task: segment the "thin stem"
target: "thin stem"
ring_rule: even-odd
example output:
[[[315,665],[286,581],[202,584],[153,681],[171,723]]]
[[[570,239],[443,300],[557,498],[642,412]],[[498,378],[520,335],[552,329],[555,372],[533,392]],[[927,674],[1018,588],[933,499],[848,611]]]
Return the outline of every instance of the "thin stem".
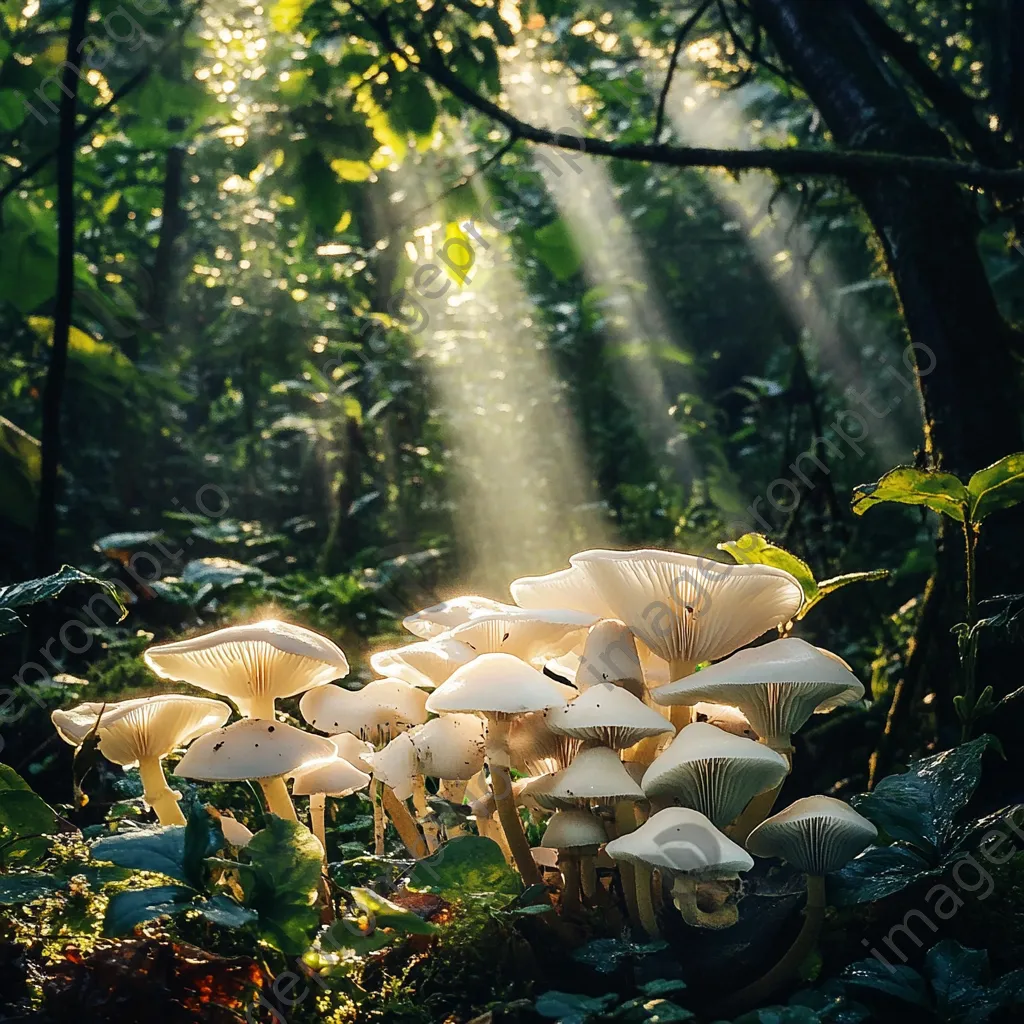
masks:
[[[645,930],[641,917],[637,895],[637,880],[634,866],[628,861],[619,861],[617,865],[627,913],[631,928],[638,936]],[[626,801],[620,801],[614,807],[614,830],[616,839],[636,830],[636,818],[633,804]]]
[[[418,860],[427,856],[429,852],[427,845],[405,803],[398,798],[390,786],[384,785],[382,801],[384,811],[393,823],[400,838],[411,856]]]
[[[320,842],[324,850],[325,861],[326,859],[327,843],[326,839],[325,818],[326,796],[322,794],[312,794],[309,799],[310,816],[313,833]]]
[[[654,907],[652,895],[652,872],[649,866],[642,864],[634,864],[635,888],[639,917],[644,931],[652,938],[660,938],[660,932]]]
[[[542,880],[538,869],[532,855],[513,796],[511,776],[507,767],[503,765],[489,764],[491,786],[499,819],[515,863],[525,886],[541,884]]]
[[[596,898],[599,886],[596,869],[596,856],[592,854],[583,854],[580,860],[581,887],[583,896],[587,902],[591,902]]]
[[[976,525],[971,523],[965,515],[963,526],[965,549],[966,619],[967,633],[962,652],[963,688],[963,698],[964,709],[962,731],[962,741],[969,740],[972,728],[975,703],[976,669],[978,638],[976,629],[977,619],[976,575],[976,551],[979,533]]]
[[[571,914],[581,909],[580,892],[581,887],[580,860],[579,856],[571,851],[559,851],[558,865],[563,877],[563,886],[561,902],[562,913]]]
[[[263,791],[267,806],[269,812],[285,819],[297,821],[297,815],[283,777],[278,777],[258,779],[258,781]]]
[[[659,143],[664,123],[666,105],[680,52],[687,36],[711,5],[712,0],[705,0],[695,12],[682,24],[675,37],[665,80],[659,98],[656,117],[656,122],[652,140],[655,145]]]
[[[139,769],[143,785],[144,800],[154,810],[161,825],[186,825],[186,819],[179,806],[180,795],[171,789],[167,783],[159,758],[146,758],[140,760]]]
[[[414,809],[425,839],[428,852],[433,853],[439,845],[438,828],[432,817],[432,812],[427,799],[424,777],[419,775],[413,778],[413,792],[412,797]]]
[[[670,721],[677,732],[691,723],[694,719],[693,707],[686,705],[672,705],[670,709]],[[670,681],[674,682],[692,675],[696,667],[694,662],[681,659],[674,659],[669,662],[669,671]]]
[[[372,795],[374,826],[374,854],[379,857],[384,856],[385,848],[385,824],[384,813],[382,804],[384,783],[374,777],[372,784]]]

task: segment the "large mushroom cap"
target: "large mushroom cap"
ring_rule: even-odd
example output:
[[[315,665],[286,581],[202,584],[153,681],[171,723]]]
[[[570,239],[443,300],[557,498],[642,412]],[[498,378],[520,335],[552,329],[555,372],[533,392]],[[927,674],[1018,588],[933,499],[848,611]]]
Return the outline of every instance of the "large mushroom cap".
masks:
[[[110,761],[130,768],[144,758],[160,758],[200,736],[222,726],[231,714],[231,708],[221,701],[178,694],[168,694],[128,700],[113,704],[85,703],[71,709],[54,711],[51,719],[64,740],[76,746],[82,743],[100,720],[97,732],[100,752]]]
[[[658,703],[691,705],[701,701],[714,701],[739,707],[765,742],[772,746],[789,747],[789,737],[799,729],[815,711],[824,711],[859,700],[864,696],[864,687],[841,660],[798,638],[786,638],[773,641],[760,647],[744,650],[694,675],[657,688],[652,695]]]
[[[599,683],[588,688],[567,706],[548,711],[548,725],[553,732],[616,749],[624,749],[645,738],[671,732],[673,728],[669,721],[646,705],[629,691],[611,683]]]
[[[450,714],[430,721],[412,731],[409,735],[414,744],[420,775],[447,780],[469,780],[483,767],[484,759],[486,726],[482,719],[472,714]]]
[[[565,608],[588,613],[601,619],[615,618],[615,613],[589,575],[577,567],[571,567],[544,575],[520,578],[510,583],[510,591],[517,605],[526,609]]]
[[[550,797],[562,801],[574,801],[579,804],[598,803],[612,803],[622,800],[636,801],[646,799],[643,790],[631,776],[615,751],[605,747],[583,748],[568,767],[557,774],[548,791]]]
[[[578,810],[559,810],[548,821],[541,843],[543,847],[565,850],[594,850],[606,841],[607,837],[602,823],[597,817],[588,811]]]
[[[647,769],[641,785],[650,799],[670,800],[699,811],[708,817],[716,827],[723,828],[736,818],[754,796],[776,787],[788,774],[788,762],[784,756],[755,741],[733,735],[706,723],[693,723],[683,728],[670,745]]]
[[[637,830],[608,843],[605,849],[611,859],[657,868],[675,875],[683,874],[706,878],[727,877],[750,870],[754,862],[747,852],[720,832],[704,815],[692,808],[665,808],[654,814]]]
[[[230,627],[176,642],[152,647],[145,652],[144,661],[159,677],[184,681],[230,698],[247,714],[253,699],[287,697],[345,676],[349,670],[347,659],[339,647],[326,637],[303,627],[275,620]]]
[[[181,777],[213,781],[238,781],[285,776],[315,761],[325,761],[335,757],[335,747],[329,739],[313,735],[283,723],[257,719],[244,719],[217,731],[204,734],[194,742],[176,767],[174,774]]]
[[[496,715],[518,715],[564,705],[566,701],[559,685],[519,659],[508,654],[494,653],[482,655],[457,670],[428,697],[426,705],[428,711],[439,714],[455,712],[479,712]]]
[[[877,838],[877,828],[843,801],[825,796],[812,796],[797,800],[782,811],[768,818],[752,831],[747,840],[747,848],[758,857],[780,857],[809,875],[820,876],[839,870]]]
[[[405,800],[413,794],[413,779],[417,773],[417,761],[415,748],[411,736],[406,732],[392,740],[381,750],[366,759],[370,761],[374,777],[392,789],[399,800]]]
[[[332,734],[350,733],[373,742],[382,741],[426,720],[426,692],[397,679],[373,680],[356,691],[332,685],[319,687],[304,694],[300,701],[300,712],[304,720],[315,729]]]
[[[571,557],[570,565],[585,572],[613,610],[613,617],[621,619],[656,655],[668,661],[692,665],[724,657],[774,627],[793,618],[803,602],[803,592],[797,580],[787,572],[767,565],[738,565],[722,563],[704,557],[656,549],[628,551],[590,550]]]
[[[421,610],[404,618],[403,624],[410,632],[423,639],[431,639],[479,615],[502,614],[517,610],[514,606],[476,595],[466,595],[452,598]]]
[[[571,610],[554,609],[532,610],[515,609],[505,614],[478,616],[452,629],[447,635],[455,640],[468,645],[477,654],[500,653],[512,655],[526,661],[541,661],[565,654],[578,644],[594,621],[593,615]]]
[[[644,677],[634,637],[624,623],[615,619],[604,619],[593,626],[587,636],[579,666],[573,679],[580,690],[602,683],[610,683],[624,688],[641,698],[644,691]]]
[[[370,781],[370,776],[357,768],[344,758],[338,756],[329,760],[315,762],[307,766],[303,766],[293,772],[293,795],[298,796],[324,795],[334,797],[343,797],[366,787]]]
[[[382,675],[397,678],[414,686],[431,689],[447,680],[456,669],[472,660],[477,653],[468,646],[444,634],[433,639],[373,653],[370,658],[372,669]]]

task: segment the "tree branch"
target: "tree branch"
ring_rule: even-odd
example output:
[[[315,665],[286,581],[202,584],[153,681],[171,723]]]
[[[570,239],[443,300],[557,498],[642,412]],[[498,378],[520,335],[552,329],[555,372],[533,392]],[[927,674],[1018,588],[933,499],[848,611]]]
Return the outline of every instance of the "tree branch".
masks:
[[[715,0],[704,0],[697,9],[680,27],[676,34],[665,80],[660,94],[656,117],[656,122],[652,140],[653,144],[658,145],[664,124],[665,109],[678,58],[686,38]]]

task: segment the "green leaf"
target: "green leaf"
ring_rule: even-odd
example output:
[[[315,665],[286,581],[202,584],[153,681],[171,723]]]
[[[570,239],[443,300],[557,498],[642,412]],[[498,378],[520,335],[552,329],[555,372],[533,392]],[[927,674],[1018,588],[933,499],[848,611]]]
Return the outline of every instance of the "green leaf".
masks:
[[[890,502],[925,506],[962,523],[972,495],[957,477],[948,473],[918,469],[914,467],[901,466],[889,471],[875,483],[854,487],[852,508],[856,514],[861,515],[877,504]]]
[[[258,914],[254,911],[239,904],[228,896],[224,895],[218,895],[206,901],[198,903],[195,908],[208,920],[220,926],[235,929],[243,928],[258,921]]]
[[[204,890],[207,871],[206,859],[224,848],[225,842],[219,821],[199,802],[195,800],[189,813],[184,830],[182,857],[182,867],[185,881],[197,889]]]
[[[40,442],[6,418],[0,416],[0,515],[17,526],[28,527],[33,523],[36,498],[41,469],[41,449]],[[3,621],[0,617],[0,635],[11,630],[3,628]]]
[[[564,220],[559,219],[533,232],[529,240],[537,256],[559,281],[565,281],[575,275],[582,265],[582,259],[569,228]]]
[[[140,924],[165,916],[172,916],[190,908],[198,894],[190,888],[181,886],[161,886],[113,894],[109,901],[103,923],[103,934],[107,937],[117,937],[129,934]]]
[[[821,581],[818,585],[819,591],[822,596],[826,596],[844,587],[854,583],[876,581],[889,578],[891,574],[887,568],[875,570],[847,573]]]
[[[458,896],[468,893],[504,893],[516,896],[522,887],[519,878],[509,867],[498,845],[492,840],[478,836],[461,836],[447,842],[433,854],[417,862],[408,876],[407,884],[409,888],[432,891],[448,896]]]
[[[18,128],[24,120],[27,112],[25,99],[24,95],[16,90],[3,87],[0,91],[0,131],[11,132]]]
[[[437,115],[437,104],[423,76],[418,73],[408,72],[399,76],[387,112],[389,122],[395,131],[402,134],[410,132],[421,137],[429,135],[432,131]]]
[[[25,904],[57,892],[66,885],[66,881],[49,874],[9,874],[0,876],[0,906],[12,906]]]
[[[917,881],[940,874],[942,869],[933,867],[914,847],[899,843],[888,846],[873,847],[845,865],[839,872],[828,876],[828,891],[830,903],[837,906],[848,906],[878,901],[901,891]]]
[[[71,566],[65,565],[57,572],[46,577],[34,579],[0,588],[0,610],[8,610],[32,605],[49,599],[59,594],[67,587],[74,584],[88,584],[98,586],[113,598],[120,612],[120,618],[123,619],[127,612],[116,587],[107,581],[99,579]],[[0,622],[0,634],[5,631]],[[15,615],[16,622],[23,624],[19,618]]]
[[[608,994],[592,997],[557,991],[550,991],[538,997],[533,1008],[540,1016],[554,1020],[562,1024],[585,1024],[610,1008],[616,999],[615,994]]]
[[[0,792],[12,790],[18,790],[32,792],[31,788],[25,780],[11,767],[0,762]]]
[[[351,892],[355,901],[366,913],[371,925],[378,929],[387,928],[403,933],[414,934],[434,934],[439,930],[436,925],[424,920],[411,911],[397,905],[371,890],[363,888],[352,888]]]
[[[815,602],[818,598],[819,587],[809,566],[801,559],[783,548],[776,545],[759,533],[747,533],[737,540],[720,543],[716,546],[731,555],[738,564],[762,564],[787,571],[797,579],[803,591],[805,602]]]
[[[926,1008],[930,1005],[927,987],[924,980],[918,972],[904,965],[887,965],[872,957],[849,965],[840,976],[846,984],[881,992],[915,1006]]]
[[[92,857],[97,860],[110,862],[118,866],[157,873],[184,882],[190,881],[184,866],[185,826],[153,826],[125,832],[97,840],[91,847]]]
[[[661,940],[645,943],[637,943],[622,939],[609,939],[595,939],[573,951],[572,958],[578,962],[588,965],[599,973],[612,973],[617,970],[621,962],[644,957],[667,948],[667,943]]]
[[[1024,500],[1024,453],[1016,453],[1005,457],[992,465],[975,473],[968,482],[967,489],[970,495],[969,517],[972,522],[980,523],[992,512],[1014,506]]]
[[[60,831],[63,821],[41,798],[29,789],[11,788],[0,791],[0,863],[8,865],[28,866],[37,863],[45,857],[51,845],[50,837]]]

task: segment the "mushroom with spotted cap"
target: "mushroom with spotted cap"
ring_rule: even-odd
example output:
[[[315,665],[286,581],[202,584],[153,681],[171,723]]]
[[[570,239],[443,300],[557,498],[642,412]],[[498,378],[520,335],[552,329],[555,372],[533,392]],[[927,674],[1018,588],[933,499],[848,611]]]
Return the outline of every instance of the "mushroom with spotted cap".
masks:
[[[563,876],[562,908],[570,912],[580,907],[581,861],[585,856],[591,865],[598,849],[607,840],[602,822],[593,814],[584,810],[559,810],[549,819],[541,843],[543,847],[556,849],[558,853],[557,865]]]

